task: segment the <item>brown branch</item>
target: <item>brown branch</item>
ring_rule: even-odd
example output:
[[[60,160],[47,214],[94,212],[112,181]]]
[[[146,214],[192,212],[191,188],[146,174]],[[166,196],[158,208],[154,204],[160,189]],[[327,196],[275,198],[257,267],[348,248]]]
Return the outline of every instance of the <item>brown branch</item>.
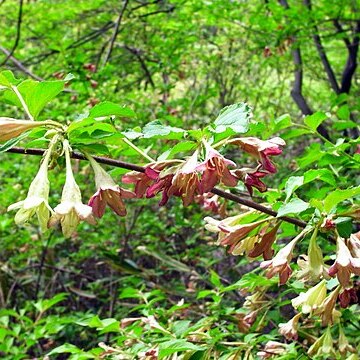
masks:
[[[116,22],[115,27],[112,38],[111,37],[109,48],[104,60],[103,66],[105,66],[108,61],[109,61],[115,42],[116,39],[118,34],[121,22],[123,16],[127,6],[129,2],[129,0],[124,0],[123,6],[122,7],[120,11]]]
[[[9,59],[14,53],[19,43],[21,34],[22,15],[23,11],[23,0],[19,0],[19,12],[18,12],[16,36],[14,44],[10,52],[5,59],[0,65],[0,67],[5,65]]]
[[[240,204],[254,209],[264,213],[275,217],[277,216],[277,212],[253,201],[248,199],[244,199],[237,195],[230,193],[224,191],[216,188],[212,188],[211,192],[221,197],[235,202]],[[104,157],[96,156],[92,157],[98,162],[104,164],[144,173],[145,171],[145,167],[130,163],[122,161]],[[42,149],[33,148],[27,149],[19,147],[13,147],[6,152],[28,155],[35,155],[42,156],[46,150]],[[304,227],[307,225],[304,221],[294,218],[285,216],[279,218],[282,220],[300,227]],[[71,156],[72,158],[82,160],[89,160],[82,154],[77,152],[73,152]]]
[[[25,67],[22,63],[13,56],[10,51],[1,46],[0,47],[0,51],[4,53],[7,57],[7,58],[13,62],[13,63],[19,70],[27,75],[32,78],[38,81],[43,81],[44,79],[37,75],[32,73],[29,69]]]

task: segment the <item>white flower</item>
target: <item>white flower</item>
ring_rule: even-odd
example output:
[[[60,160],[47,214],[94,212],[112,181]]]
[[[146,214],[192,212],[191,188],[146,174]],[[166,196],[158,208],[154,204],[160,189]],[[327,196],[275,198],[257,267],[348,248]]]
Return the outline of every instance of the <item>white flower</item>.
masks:
[[[48,227],[54,226],[60,222],[61,224],[62,231],[65,237],[70,237],[76,229],[80,221],[84,220],[91,224],[96,224],[91,207],[82,203],[81,194],[80,190],[75,181],[71,167],[70,152],[70,147],[68,141],[64,140],[64,147],[66,162],[66,181],[63,189],[61,203],[54,208],[54,214],[50,219],[48,223]]]

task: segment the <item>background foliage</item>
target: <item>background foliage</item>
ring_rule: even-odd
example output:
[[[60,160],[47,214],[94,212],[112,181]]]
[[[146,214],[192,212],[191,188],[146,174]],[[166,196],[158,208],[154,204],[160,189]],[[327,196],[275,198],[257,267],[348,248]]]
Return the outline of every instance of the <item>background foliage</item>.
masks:
[[[306,221],[310,220],[317,203],[337,188],[346,189],[359,184],[359,155],[352,156],[358,147],[359,74],[356,70],[360,32],[359,5],[354,1],[235,1],[161,0],[99,1],[5,1],[0,2],[1,27],[0,46],[2,70],[10,69],[20,78],[33,78],[37,80],[63,80],[70,72],[74,77],[65,88],[39,115],[39,120],[52,119],[66,124],[74,121],[103,101],[110,101],[135,111],[117,119],[111,125],[133,137],[135,143],[153,157],[174,157],[191,149],[191,143],[174,132],[146,139],[136,136],[151,121],[158,120],[171,127],[195,130],[214,122],[221,108],[243,100],[251,106],[254,118],[248,134],[265,139],[280,135],[287,141],[286,151],[277,159],[278,173],[267,181],[269,192],[253,195],[257,202],[266,202],[277,211],[293,194],[313,206],[300,217]],[[304,289],[304,284],[296,280],[284,287],[278,287],[277,280],[265,278],[258,267],[259,262],[233,256],[215,244],[215,239],[204,227],[203,217],[212,215],[196,204],[186,208],[174,197],[165,207],[158,208],[158,199],[140,199],[127,202],[128,216],[121,219],[108,211],[95,228],[82,223],[76,234],[66,240],[58,230],[42,236],[35,224],[15,227],[12,213],[5,212],[9,205],[25,197],[40,160],[35,157],[2,153],[0,167],[0,240],[0,353],[3,359],[62,358],[80,359],[109,357],[114,359],[155,358],[155,347],[160,358],[207,359],[253,359],[270,339],[287,344],[286,353],[275,357],[285,359],[306,359],[309,347],[324,331],[320,323],[308,323],[298,341],[287,342],[278,332],[278,324],[289,320],[294,314],[290,300]],[[82,128],[74,130],[78,145],[97,154],[123,159],[141,165],[147,162],[118,135],[110,134],[102,125],[86,132],[95,132],[91,142],[81,137]],[[359,346],[359,308],[353,305],[343,311],[342,326],[353,346]],[[243,317],[250,311],[244,297],[266,289],[268,293],[254,322],[247,329]],[[85,162],[76,162],[75,172],[85,200],[94,193],[93,175]],[[64,175],[60,165],[50,175],[53,202],[59,202]],[[3,93],[0,105],[1,116],[25,117]],[[294,225],[282,224],[282,237],[286,241],[299,232]],[[320,235],[321,248],[329,254],[335,254],[335,245],[324,235]],[[226,156],[249,165],[251,159],[243,158],[232,148],[228,148]],[[42,147],[45,143],[35,131],[27,147]],[[346,220],[340,227],[345,235],[360,229]],[[111,174],[119,183],[126,170],[108,167]],[[240,206],[227,202],[228,215],[238,214]],[[233,190],[242,196],[248,196],[243,186]],[[292,183],[294,176],[306,178],[301,184]],[[303,128],[303,115],[313,115]],[[306,252],[306,243],[299,246],[298,254]],[[337,339],[338,328],[335,324],[332,335]],[[339,353],[322,358],[341,358]],[[301,212],[291,208],[286,215]],[[330,265],[334,257],[324,258]]]

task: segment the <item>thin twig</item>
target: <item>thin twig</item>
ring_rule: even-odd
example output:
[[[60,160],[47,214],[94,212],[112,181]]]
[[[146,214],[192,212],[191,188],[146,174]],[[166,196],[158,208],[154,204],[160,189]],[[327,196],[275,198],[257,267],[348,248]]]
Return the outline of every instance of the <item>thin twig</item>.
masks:
[[[19,0],[19,9],[17,21],[17,29],[16,38],[13,46],[10,52],[5,59],[0,65],[0,67],[5,65],[9,59],[14,53],[18,45],[20,40],[21,30],[22,17],[23,9],[23,0]]]
[[[277,212],[253,201],[248,199],[244,199],[237,195],[230,193],[224,191],[216,188],[212,188],[211,192],[222,197],[240,204],[254,209],[264,213],[275,217],[277,216]],[[121,161],[104,157],[96,156],[92,156],[96,161],[100,163],[122,168],[139,172],[144,173],[145,171],[145,167],[134,164]],[[6,152],[28,155],[35,155],[42,156],[46,150],[43,149],[35,149],[33,148],[27,149],[19,147],[13,147]],[[304,227],[307,225],[304,221],[294,218],[285,216],[278,218],[282,220],[300,227]],[[82,154],[76,152],[72,152],[71,157],[75,159],[86,160],[88,159]]]
[[[109,60],[118,34],[121,22],[123,16],[127,6],[129,2],[129,0],[125,0],[121,9],[119,13],[118,18],[116,22],[115,27],[112,38],[111,39],[108,51],[104,59],[103,66],[107,65],[106,64]]]

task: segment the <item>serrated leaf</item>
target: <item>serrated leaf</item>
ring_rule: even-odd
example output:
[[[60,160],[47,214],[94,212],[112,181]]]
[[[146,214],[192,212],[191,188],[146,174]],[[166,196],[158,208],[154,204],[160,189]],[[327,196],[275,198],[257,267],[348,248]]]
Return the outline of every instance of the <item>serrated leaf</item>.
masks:
[[[121,106],[117,104],[107,101],[100,103],[96,105],[91,109],[89,113],[90,117],[97,118],[109,116],[130,117],[134,117],[136,116],[135,112],[131,109],[127,107]]]
[[[215,128],[215,133],[221,133],[225,131],[230,128],[232,130],[237,133],[246,133],[249,127],[249,123],[252,115],[251,108],[245,103],[237,103],[223,108],[214,122]]]
[[[286,204],[284,204],[279,208],[277,217],[286,216],[284,215],[293,214],[298,214],[304,211],[310,207],[310,204],[298,198],[295,198]]]
[[[168,139],[178,139],[182,138],[183,134],[184,134],[185,130],[179,128],[163,125],[160,121],[156,120],[145,125],[145,126],[142,131],[144,136],[144,138],[160,138],[165,137]]]
[[[358,195],[360,195],[360,186],[343,190],[339,189],[332,192],[324,199],[324,209],[327,213],[328,212],[338,204],[343,201],[354,197]]]
[[[292,193],[304,183],[304,176],[291,176],[287,181],[285,185],[285,189],[286,197],[285,202],[287,202],[290,197],[291,197]]]
[[[321,123],[326,119],[327,119],[327,115],[325,113],[321,112],[317,112],[313,114],[305,117],[304,119],[304,123],[310,128],[314,131],[316,131],[316,130]]]

